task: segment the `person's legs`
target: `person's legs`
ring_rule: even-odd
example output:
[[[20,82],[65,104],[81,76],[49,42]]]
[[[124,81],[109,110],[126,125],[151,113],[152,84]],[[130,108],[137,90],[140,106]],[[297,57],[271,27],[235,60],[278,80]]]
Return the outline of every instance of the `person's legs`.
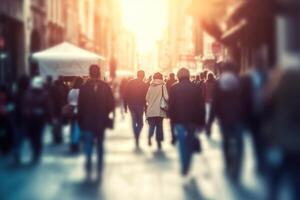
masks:
[[[232,132],[233,133],[230,145],[230,147],[229,147],[232,151],[230,152],[231,156],[231,161],[233,170],[232,171],[232,178],[236,181],[238,181],[240,176],[241,169],[243,157],[243,135],[243,129],[238,125],[234,126]]]
[[[134,109],[132,108],[134,107],[129,107],[130,112],[132,120],[132,128],[135,136],[136,134],[136,128],[137,124],[136,121],[137,121],[136,117],[136,113]]]
[[[257,172],[259,172],[261,174],[265,172],[265,161],[264,157],[265,153],[264,148],[265,147],[264,145],[263,138],[262,140],[260,129],[258,125],[253,125],[251,128],[252,137],[253,141],[254,152],[256,161],[256,166]]]
[[[142,106],[137,106],[136,110],[137,114],[137,128],[138,138],[140,134],[143,127],[143,119],[144,107]]]
[[[39,162],[41,154],[42,148],[42,140],[43,128],[43,124],[36,122],[38,123],[34,123],[30,125],[29,126],[30,136],[30,140],[33,152],[33,158],[32,162],[35,163]]]
[[[194,147],[195,149],[194,144],[195,132],[195,128],[191,126],[188,126],[187,129],[186,139],[185,137],[187,148],[186,146],[187,151],[186,156],[186,161],[185,168],[186,174],[188,173],[191,165],[192,157],[192,156],[194,152]]]
[[[97,140],[97,152],[98,162],[97,166],[98,170],[98,174],[101,175],[103,170],[103,166],[104,154],[104,144],[105,134],[104,136],[105,132],[104,129],[102,129],[99,134]]]
[[[155,129],[155,119],[153,117],[149,117],[151,118],[148,118],[149,127],[148,136],[148,145],[151,146],[152,144],[151,139],[154,133]]]
[[[164,139],[163,134],[163,118],[159,117],[158,117],[155,119],[156,123],[156,140],[158,145],[158,149],[161,149],[161,143],[163,140]]]
[[[83,131],[84,141],[84,148],[86,159],[85,168],[87,173],[88,171],[88,174],[91,170],[92,166],[92,157],[93,147],[94,137],[94,133],[93,133],[90,131]]]
[[[80,129],[78,123],[76,119],[74,119],[71,123],[71,143],[70,148],[71,152],[78,152],[79,150],[80,134]]]
[[[57,118],[54,124],[53,125],[53,135],[54,143],[57,144],[61,144],[63,140],[62,135],[62,121],[61,117],[57,117]]]
[[[229,152],[230,154],[230,132],[229,128],[224,125],[221,125],[222,135],[223,144],[222,146],[223,152],[223,156],[224,164],[226,172],[229,172],[231,167],[231,163],[229,162],[231,162]]]
[[[17,125],[17,126],[14,131],[14,149],[13,147],[14,153],[13,151],[14,157],[16,164],[19,164],[21,160],[21,156],[20,158],[21,153],[21,149],[25,135],[25,129],[23,125]]]
[[[134,106],[135,116],[136,124],[135,131],[136,147],[139,148],[139,139],[141,131],[143,127],[143,114],[144,110],[143,106]]]
[[[186,175],[187,173],[186,169],[187,157],[187,153],[186,136],[186,130],[184,126],[180,124],[175,124],[174,128],[175,130],[176,138],[178,139],[179,155],[181,163],[181,171],[182,175]]]
[[[170,120],[171,135],[171,144],[174,145],[176,144],[176,139],[174,127],[174,124],[172,120]]]

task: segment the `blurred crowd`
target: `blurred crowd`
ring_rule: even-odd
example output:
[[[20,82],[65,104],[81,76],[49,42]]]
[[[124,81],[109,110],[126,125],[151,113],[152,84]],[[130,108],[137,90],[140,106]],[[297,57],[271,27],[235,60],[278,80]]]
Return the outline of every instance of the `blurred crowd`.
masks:
[[[171,144],[178,147],[179,158],[182,176],[188,175],[193,155],[202,151],[199,134],[206,134],[207,138],[211,138],[212,133],[211,128],[214,123],[218,124],[222,138],[222,148],[225,167],[225,172],[234,183],[239,183],[244,152],[244,132],[251,133],[255,155],[257,173],[268,180],[269,199],[276,199],[283,179],[288,180],[294,199],[299,199],[300,173],[300,92],[300,70],[295,68],[270,70],[265,68],[259,61],[248,73],[240,74],[238,66],[233,63],[227,62],[222,64],[220,74],[215,74],[209,70],[205,70],[195,76],[191,75],[188,69],[182,67],[176,74],[172,73],[167,77],[158,71],[146,79],[145,72],[141,70],[137,72],[137,77],[124,78],[118,83],[100,80],[100,68],[96,65],[92,65],[89,70],[90,78],[86,79],[79,77],[74,78],[72,82],[67,82],[61,77],[54,81],[49,77],[45,80],[38,75],[30,76],[22,76],[15,85],[0,85],[0,150],[2,155],[11,155],[16,164],[21,164],[20,152],[23,141],[29,139],[33,152],[32,163],[36,164],[40,161],[43,144],[42,139],[44,129],[47,123],[52,129],[53,143],[58,144],[64,143],[62,127],[67,124],[71,124],[70,135],[70,151],[77,154],[82,149],[86,156],[85,168],[88,176],[92,170],[92,152],[94,144],[97,144],[97,154],[98,160],[97,169],[100,179],[103,166],[103,143],[105,139],[105,129],[114,127],[115,105],[119,105],[122,117],[129,111],[132,119],[132,130],[136,148],[140,148],[140,136],[144,123],[144,115],[149,126],[148,133],[148,146],[152,145],[154,136],[158,150],[163,151],[164,132],[163,120],[169,118],[171,130]]]

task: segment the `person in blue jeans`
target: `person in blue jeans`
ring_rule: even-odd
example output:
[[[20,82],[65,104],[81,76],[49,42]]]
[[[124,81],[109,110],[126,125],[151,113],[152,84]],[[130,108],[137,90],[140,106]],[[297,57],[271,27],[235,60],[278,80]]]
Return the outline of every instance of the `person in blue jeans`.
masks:
[[[223,151],[224,161],[226,173],[233,181],[239,181],[242,161],[243,151],[243,137],[244,125],[243,121],[244,115],[243,97],[241,81],[240,77],[238,75],[238,70],[237,66],[233,63],[228,62],[223,64],[222,68],[222,72],[220,77],[216,83],[216,86],[214,90],[210,112],[209,116],[208,125],[210,127],[216,117],[220,125],[223,142]]]
[[[136,146],[138,149],[139,145],[139,140],[140,134],[144,124],[143,122],[143,118],[144,112],[145,107],[140,105],[131,105],[130,104],[129,109],[131,115],[132,121],[132,126],[134,134]]]
[[[134,135],[136,147],[139,148],[139,139],[141,131],[143,127],[143,115],[146,108],[146,99],[145,101],[147,90],[148,90],[148,86],[144,81],[145,74],[144,71],[140,70],[137,73],[137,78],[129,81],[125,89],[124,103],[125,111],[126,113],[128,107],[131,114],[132,120],[132,124]]]
[[[79,91],[78,106],[78,119],[79,125],[83,135],[84,141],[84,149],[86,157],[85,169],[88,177],[91,175],[92,165],[92,156],[95,140],[97,143],[97,154],[98,159],[97,170],[98,178],[101,179],[103,168],[103,162],[104,150],[103,146],[105,137],[105,129],[111,126],[113,119],[109,119],[109,114],[114,111],[115,105],[113,94],[111,89],[107,83],[100,80],[100,70],[99,66],[95,65],[91,65],[90,70],[90,79],[86,83],[81,86]]]
[[[174,85],[170,88],[169,101],[169,115],[174,124],[174,127],[177,140],[178,140],[179,154],[181,166],[181,172],[184,176],[188,174],[190,167],[193,152],[195,152],[195,141],[198,141],[195,135],[196,129],[205,127],[205,103],[203,93],[198,91],[202,88],[190,81],[190,74],[189,70],[185,68],[181,68],[178,72],[177,75],[179,82]]]

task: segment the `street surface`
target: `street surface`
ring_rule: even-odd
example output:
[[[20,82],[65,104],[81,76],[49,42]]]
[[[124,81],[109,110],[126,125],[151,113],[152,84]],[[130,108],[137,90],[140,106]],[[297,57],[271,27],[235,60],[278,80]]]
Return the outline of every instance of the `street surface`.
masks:
[[[162,151],[157,151],[154,139],[151,148],[147,144],[147,124],[145,124],[142,134],[141,150],[135,150],[130,126],[131,122],[128,116],[123,120],[118,116],[115,129],[107,131],[106,143],[105,166],[102,182],[97,182],[95,177],[91,180],[86,180],[84,169],[84,154],[75,155],[69,154],[68,143],[68,127],[65,128],[65,145],[55,146],[50,143],[51,139],[50,131],[45,131],[45,146],[42,161],[40,165],[33,167],[26,165],[17,168],[7,164],[5,159],[0,160],[0,200],[90,200],[96,199],[107,200],[194,200],[199,199],[210,200],[245,199],[258,200],[264,197],[264,183],[255,175],[250,137],[245,134],[245,152],[241,187],[234,186],[223,173],[223,164],[221,148],[221,140],[217,124],[213,129],[212,139],[207,139],[204,134],[199,135],[202,141],[203,152],[194,156],[191,173],[186,179],[179,174],[179,162],[176,148],[170,144],[170,129],[167,119],[164,124],[165,138]],[[24,145],[23,161],[28,161],[30,157],[30,149]]]

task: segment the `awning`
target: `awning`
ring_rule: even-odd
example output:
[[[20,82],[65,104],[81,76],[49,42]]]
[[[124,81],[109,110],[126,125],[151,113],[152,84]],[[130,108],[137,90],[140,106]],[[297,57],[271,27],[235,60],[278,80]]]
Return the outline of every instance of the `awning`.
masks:
[[[243,34],[245,31],[248,24],[248,21],[246,20],[241,20],[239,23],[223,33],[221,37],[221,42],[223,42],[225,44],[231,44],[240,40],[241,39],[242,39]]]
[[[206,20],[204,18],[201,22],[203,29],[205,29],[206,32],[217,40],[220,40],[222,35],[222,31],[220,27],[216,21],[210,20]]]
[[[89,67],[92,64],[99,64],[105,60],[104,57],[80,48],[70,43],[65,42],[45,50],[33,54],[32,59],[38,63],[41,75],[45,77],[47,76],[51,76],[56,79],[59,76],[87,76]],[[104,71],[103,67],[101,67],[102,75]]]

